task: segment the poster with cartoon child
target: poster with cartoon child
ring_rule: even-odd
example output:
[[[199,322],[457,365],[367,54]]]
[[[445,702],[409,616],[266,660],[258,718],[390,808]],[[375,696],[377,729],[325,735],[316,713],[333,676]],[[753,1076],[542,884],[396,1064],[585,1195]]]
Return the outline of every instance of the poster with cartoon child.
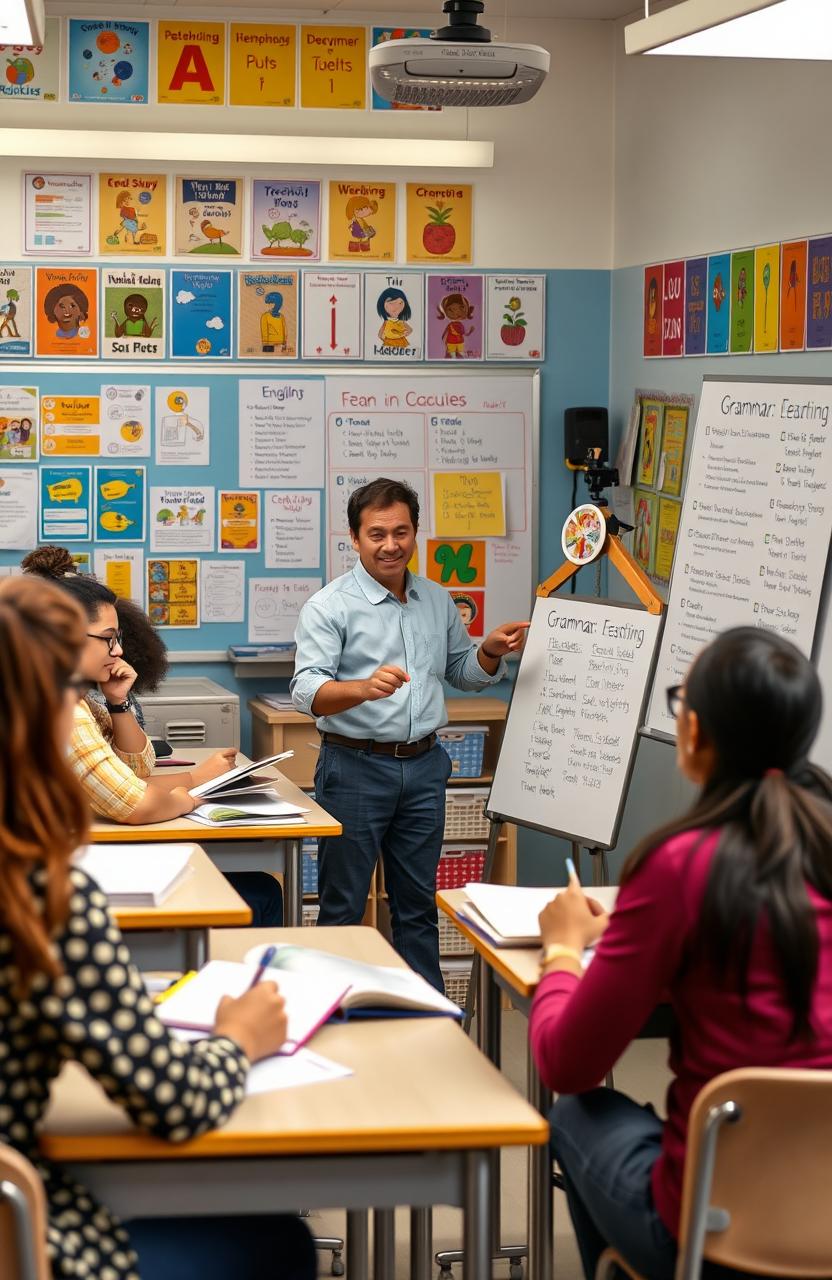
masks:
[[[126,173],[100,173],[99,178],[99,252],[103,255],[135,256],[140,255],[161,256],[166,253],[166,177],[161,175]]]
[[[32,267],[0,265],[0,357],[32,356]]]
[[[461,620],[469,635],[474,638],[481,638],[484,634],[484,614],[485,592],[481,590],[464,590],[453,589],[451,594]]]
[[[436,274],[427,276],[427,360],[481,360],[483,353],[483,309],[484,279],[482,275],[466,274],[448,275]]]
[[[665,406],[661,403],[643,399],[641,411],[640,448],[637,471],[637,482],[642,485],[651,486],[655,484],[657,469],[657,458],[662,429]]]
[[[657,522],[657,498],[655,494],[637,488],[634,494],[635,528],[633,534],[633,553],[637,562],[646,573],[652,574],[654,570],[654,553]]]
[[[329,185],[329,256],[333,260],[395,261],[396,201],[396,184],[392,182],[363,182],[331,181]]]
[[[424,358],[424,277],[420,272],[389,271],[366,272],[363,277],[365,293],[364,300],[364,345],[365,359],[399,363],[413,363]]]
[[[0,460],[4,463],[30,463],[38,459],[38,389],[32,387],[0,386]]]
[[[298,342],[298,272],[294,270],[274,271],[256,268],[241,270],[238,274],[238,358],[275,360],[297,358]]]
[[[164,297],[164,271],[154,268],[118,268],[103,268],[103,322],[102,353],[104,357],[127,357],[131,359],[156,359],[165,357]]]
[[[98,269],[79,267],[68,268],[38,267],[36,271],[36,356],[63,357],[98,357]]]

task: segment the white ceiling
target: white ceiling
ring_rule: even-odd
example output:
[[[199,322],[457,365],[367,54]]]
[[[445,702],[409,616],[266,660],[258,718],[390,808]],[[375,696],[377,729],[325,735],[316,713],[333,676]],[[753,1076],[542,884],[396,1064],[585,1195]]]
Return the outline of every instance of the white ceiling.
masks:
[[[308,13],[337,16],[339,10],[349,13],[357,12],[382,15],[389,13],[397,20],[405,13],[421,17],[420,25],[439,25],[443,0],[107,0],[106,4],[88,2],[47,4],[48,11],[81,16],[100,12],[102,8],[110,12],[125,10],[157,10],[161,13],[172,8],[225,10],[224,17],[231,18],[241,10],[270,10],[272,14],[287,13]],[[616,19],[639,10],[639,0],[485,0],[486,8],[482,21],[487,27],[489,17],[495,28],[499,27],[507,10],[510,17],[524,18]]]

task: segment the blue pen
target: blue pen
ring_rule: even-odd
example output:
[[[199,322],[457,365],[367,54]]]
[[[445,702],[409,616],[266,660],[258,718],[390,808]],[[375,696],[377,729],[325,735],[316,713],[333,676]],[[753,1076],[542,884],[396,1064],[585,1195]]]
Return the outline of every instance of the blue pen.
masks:
[[[573,861],[571,857],[567,856],[565,860],[570,883],[580,888],[580,881]]]
[[[264,973],[277,953],[277,946],[273,945],[266,948],[262,955],[256,972],[253,977],[248,989],[249,990],[253,989],[260,981]]]

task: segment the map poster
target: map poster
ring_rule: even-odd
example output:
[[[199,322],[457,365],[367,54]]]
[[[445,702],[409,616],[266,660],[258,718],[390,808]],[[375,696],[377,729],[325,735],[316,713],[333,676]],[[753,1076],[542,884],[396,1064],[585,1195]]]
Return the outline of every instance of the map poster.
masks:
[[[243,248],[243,197],[244,183],[242,179],[177,177],[174,225],[175,255],[241,256]]]

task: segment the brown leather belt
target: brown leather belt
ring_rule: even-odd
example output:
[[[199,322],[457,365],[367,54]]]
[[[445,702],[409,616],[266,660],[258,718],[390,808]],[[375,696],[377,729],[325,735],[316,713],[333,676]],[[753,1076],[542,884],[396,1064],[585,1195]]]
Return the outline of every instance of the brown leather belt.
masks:
[[[430,750],[436,741],[436,733],[432,733],[414,742],[391,742],[368,739],[355,739],[328,732],[320,732],[322,742],[329,745],[336,745],[360,751],[392,756],[404,759],[417,757]]]

